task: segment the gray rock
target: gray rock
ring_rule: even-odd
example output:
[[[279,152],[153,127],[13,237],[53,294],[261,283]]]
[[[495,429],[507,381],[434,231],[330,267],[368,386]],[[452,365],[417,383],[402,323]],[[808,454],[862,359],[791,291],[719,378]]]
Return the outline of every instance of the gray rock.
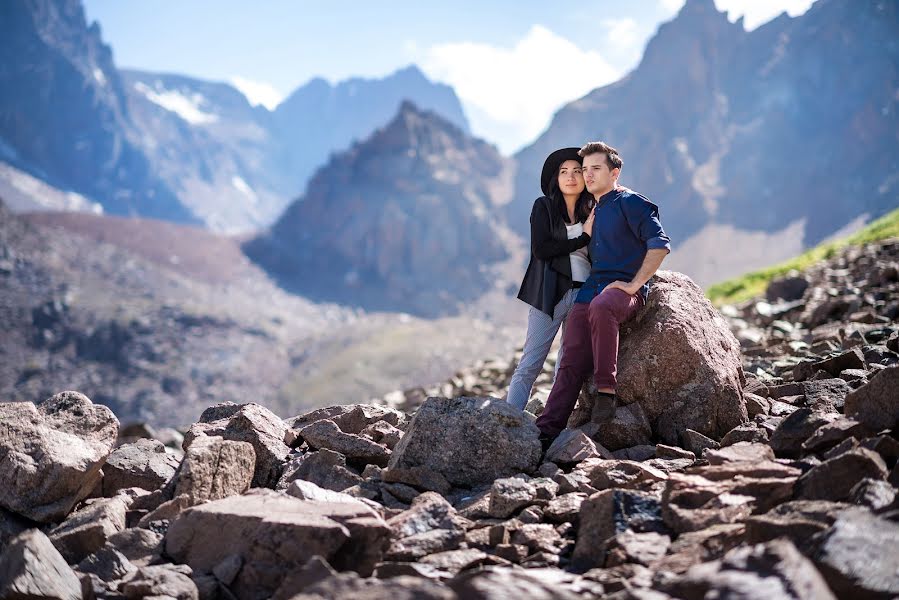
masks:
[[[95,575],[104,582],[111,583],[122,579],[137,570],[136,566],[131,563],[121,552],[109,546],[105,546],[96,552],[85,558],[76,566],[78,573]]]
[[[603,490],[583,501],[580,511],[577,541],[572,558],[572,567],[581,571],[604,565],[608,541],[616,535],[628,529],[637,532],[648,532],[667,533],[668,529],[662,520],[660,503],[654,496],[646,493],[616,489]]]
[[[378,405],[362,404],[350,405],[350,410],[334,417],[333,420],[343,432],[354,434],[361,434],[366,428],[378,423],[385,423],[401,430],[405,429],[408,424],[406,414],[396,409]]]
[[[575,600],[600,596],[594,592],[598,586],[601,594],[601,587],[572,574],[556,569],[513,569],[506,567],[489,566],[482,569],[461,573],[448,584],[460,599],[473,600],[505,600],[515,598],[527,598],[531,600]]]
[[[778,457],[789,458],[798,458],[802,451],[802,445],[818,428],[839,418],[839,414],[831,413],[821,413],[809,408],[800,408],[785,418],[776,428],[770,439],[770,445]]]
[[[287,426],[279,417],[266,408],[254,403],[240,405],[228,402],[207,408],[201,415],[199,422],[193,424],[185,435],[184,450],[186,451],[198,436],[217,436],[227,440],[249,442],[253,447],[256,459],[255,469],[252,486],[275,488],[281,475],[283,463],[289,452],[289,448],[284,442]]]
[[[373,441],[356,434],[343,432],[333,420],[322,419],[305,427],[299,431],[299,435],[314,449],[328,449],[342,454],[349,459],[354,459],[366,464],[371,463],[381,466],[386,466],[391,452],[384,446]]]
[[[532,482],[518,477],[512,477],[495,480],[491,488],[488,513],[491,517],[504,519],[510,516],[520,509],[533,503],[536,498],[536,487]]]
[[[389,560],[416,560],[428,554],[455,549],[465,537],[465,521],[444,498],[433,492],[426,492],[416,498],[409,509],[389,519],[386,524],[391,528],[393,541],[386,555]]]
[[[488,560],[488,556],[485,552],[475,549],[461,549],[432,554],[424,557],[421,562],[440,570],[455,575],[461,571],[483,565]]]
[[[703,456],[711,465],[719,465],[727,463],[773,461],[775,458],[773,450],[766,444],[746,442],[738,442],[738,443],[719,449],[710,449],[706,450]]]
[[[697,456],[702,456],[705,449],[715,449],[720,448],[720,444],[716,441],[698,432],[691,429],[686,429],[682,435],[684,448],[692,452]]]
[[[612,453],[613,458],[622,460],[639,461],[645,461],[656,457],[656,445],[641,445],[617,450]]]
[[[744,400],[746,404],[748,417],[753,418],[759,414],[768,414],[770,410],[770,402],[766,398],[750,393],[744,392]]]
[[[363,598],[367,600],[455,600],[456,596],[446,587],[438,583],[415,576],[400,576],[388,579],[370,578],[362,578],[352,573],[340,573],[311,585],[298,594],[291,596],[291,600],[342,600],[348,598]]]
[[[547,451],[544,460],[560,464],[578,463],[589,458],[611,458],[611,454],[604,447],[597,444],[583,431],[579,429],[565,429],[558,436]]]
[[[816,548],[811,556],[832,589],[840,598],[893,598],[899,595],[899,570],[896,565],[899,554],[899,524],[876,516],[861,508],[854,508],[841,512],[831,528],[821,533],[815,540]]]
[[[680,533],[699,530],[716,524],[740,522],[755,512],[763,512],[792,497],[794,485],[801,470],[769,461],[754,463],[742,462],[693,468],[687,473],[670,473],[662,497],[662,513],[666,523],[674,531]]]
[[[283,475],[276,488],[283,490],[287,488],[293,480],[300,479],[310,481],[323,488],[340,492],[365,482],[358,474],[347,467],[345,457],[341,454],[327,449],[323,449],[318,451],[305,454],[290,460],[285,466]]]
[[[639,402],[653,428],[653,433],[664,443],[676,445],[687,428],[717,439],[748,419],[741,391],[745,380],[741,364],[740,347],[722,316],[708,301],[700,288],[683,274],[660,270],[656,275],[645,307],[622,330],[619,351],[617,392],[624,405]],[[646,365],[653,365],[651,378],[647,376]]]
[[[787,302],[801,299],[809,285],[809,281],[804,275],[796,274],[791,274],[786,276],[773,279],[771,281],[766,289],[766,297],[769,301],[782,300]]]
[[[786,540],[776,540],[765,544],[735,548],[727,553],[723,559],[693,566],[686,573],[660,585],[661,590],[678,598],[738,598],[750,600],[836,600],[824,579],[811,562],[800,554],[793,544]]]
[[[178,567],[171,565],[159,565],[157,566],[147,566],[139,569],[120,585],[120,590],[127,600],[138,600],[144,598],[163,598],[177,600],[199,600],[199,594],[197,586],[188,574],[181,571]]]
[[[752,422],[739,426],[733,429],[724,436],[720,442],[720,446],[725,447],[740,442],[752,442],[768,443],[770,436],[768,430],[754,422]]]
[[[745,542],[745,526],[741,524],[718,524],[707,528],[681,534],[668,548],[668,553],[654,563],[653,569],[659,572],[673,573],[677,574],[686,572],[692,566],[721,558],[729,551]]]
[[[895,428],[899,420],[899,366],[892,366],[875,373],[865,385],[847,395],[845,406],[845,414],[863,423],[875,431]]]
[[[848,504],[823,501],[798,500],[783,503],[762,514],[750,516],[746,522],[746,538],[749,543],[766,542],[781,537],[789,538],[799,549],[804,549],[809,540],[816,534],[826,530],[834,523],[840,512],[850,507]]]
[[[852,488],[848,501],[853,504],[863,506],[875,511],[889,507],[893,504],[897,496],[897,490],[889,482],[875,479],[863,479]]]
[[[422,404],[390,459],[389,468],[403,468],[424,467],[439,473],[454,485],[473,486],[523,472],[532,472],[538,467],[541,451],[538,436],[540,431],[525,415],[504,401],[493,398],[473,398],[465,397],[452,399],[431,397]],[[448,452],[434,452],[435,448],[453,449]]]
[[[30,529],[13,538],[0,555],[0,594],[5,599],[30,598],[39,599],[81,600],[82,596],[81,584],[75,573],[45,535],[37,529]]]
[[[120,446],[111,453],[103,466],[103,496],[112,497],[120,490],[135,487],[151,491],[163,488],[174,475],[180,461],[178,457],[167,452],[164,445],[155,439],[142,439]]]
[[[686,459],[695,460],[696,456],[693,452],[674,446],[670,446],[662,444],[656,444],[656,457],[663,459]]]
[[[192,504],[221,499],[229,496],[242,494],[249,488],[254,477],[256,458],[253,446],[249,442],[226,440],[218,436],[202,436],[195,438],[187,450],[174,479],[174,497],[185,495],[190,498]]]
[[[142,528],[129,528],[109,536],[107,540],[107,547],[117,550],[136,566],[140,567],[149,565],[159,560],[163,549],[163,535],[157,532]]]
[[[881,457],[873,451],[863,448],[857,448],[841,454],[814,467],[800,477],[796,487],[797,498],[816,500],[845,501],[849,499],[853,487],[865,478],[885,480],[888,474],[886,465]]]
[[[809,453],[821,453],[835,446],[850,437],[861,438],[867,437],[873,433],[867,426],[853,419],[845,418],[840,418],[821,426],[806,440],[802,444],[802,450]]]
[[[36,525],[15,514],[0,508],[0,548],[5,548],[11,539],[15,537],[27,529]]]
[[[336,576],[337,572],[320,556],[312,556],[303,567],[298,570],[290,572],[285,578],[274,594],[271,600],[288,600],[303,590],[320,582],[330,578]]]
[[[230,587],[238,597],[257,598],[272,596],[287,573],[304,565],[310,556],[316,554],[336,566],[350,553],[355,567],[360,570],[370,569],[380,560],[388,539],[389,530],[384,522],[370,509],[359,504],[306,501],[267,490],[252,490],[241,496],[235,496],[197,506],[184,511],[169,527],[165,541],[165,553],[179,563],[189,564],[195,571],[210,571],[232,555],[241,556],[243,566]]]
[[[671,539],[668,535],[652,532],[636,533],[630,530],[626,530],[613,537],[608,543],[608,547],[605,566],[611,567],[628,563],[635,563],[648,566],[662,558],[666,553],[671,543]]]
[[[406,468],[394,467],[381,472],[382,479],[386,482],[404,483],[412,486],[424,491],[434,491],[442,495],[448,494],[453,486],[440,474],[423,467],[414,467]]]
[[[110,536],[125,529],[126,522],[127,502],[120,496],[108,499],[104,498],[91,501],[88,505],[69,515],[65,521],[50,531],[48,535],[51,541],[69,564],[76,564],[105,545]]]
[[[0,507],[35,521],[46,523],[63,519],[79,501],[85,498],[99,484],[100,469],[113,448],[118,434],[118,421],[108,407],[93,404],[87,397],[77,392],[63,392],[46,400],[37,407],[30,403],[0,403],[0,421],[5,425],[0,440],[0,480],[6,483],[0,487]]]
[[[292,481],[286,490],[286,494],[302,500],[309,500],[321,502],[326,502],[363,503],[357,498],[345,493],[337,492],[320,487],[313,482],[299,479]]]
[[[577,525],[579,521],[579,516],[581,505],[588,495],[578,492],[571,492],[559,496],[547,503],[544,507],[544,518],[551,523],[570,523]]]
[[[640,487],[667,479],[667,473],[653,466],[650,462],[639,462],[627,460],[612,460],[590,459],[579,464],[576,470],[586,474],[591,485],[598,490],[613,488],[632,489]]]
[[[392,450],[399,442],[403,435],[403,431],[391,424],[385,421],[379,421],[365,427],[359,435],[366,436],[375,442],[383,445]]]

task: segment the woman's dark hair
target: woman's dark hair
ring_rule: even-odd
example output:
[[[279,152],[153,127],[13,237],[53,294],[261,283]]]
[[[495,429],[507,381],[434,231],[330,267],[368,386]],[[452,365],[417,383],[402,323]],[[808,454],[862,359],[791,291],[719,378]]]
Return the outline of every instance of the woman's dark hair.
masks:
[[[549,197],[555,207],[561,214],[565,222],[568,223],[568,213],[564,198],[558,185],[558,176],[561,166],[561,164],[555,175],[549,182]],[[595,202],[594,196],[584,189],[575,204],[575,219],[582,224],[589,216],[591,210],[593,209]]]

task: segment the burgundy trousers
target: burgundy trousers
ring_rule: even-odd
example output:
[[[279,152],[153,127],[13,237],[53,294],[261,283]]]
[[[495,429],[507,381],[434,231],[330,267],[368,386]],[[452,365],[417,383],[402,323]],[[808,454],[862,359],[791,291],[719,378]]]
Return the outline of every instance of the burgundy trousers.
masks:
[[[535,423],[543,434],[555,435],[563,430],[575,405],[584,381],[592,370],[596,386],[600,388],[607,387],[614,389],[616,384],[619,332],[621,324],[631,318],[645,303],[641,294],[629,295],[616,287],[599,293],[589,304],[581,303],[575,304],[568,316],[568,320],[562,342],[562,357],[555,380],[544,410]]]

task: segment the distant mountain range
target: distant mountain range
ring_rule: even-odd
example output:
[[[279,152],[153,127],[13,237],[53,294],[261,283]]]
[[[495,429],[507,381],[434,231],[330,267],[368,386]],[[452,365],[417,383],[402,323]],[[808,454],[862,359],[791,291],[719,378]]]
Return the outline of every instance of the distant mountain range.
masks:
[[[899,4],[883,1],[818,0],[802,17],[781,16],[751,32],[716,9],[713,0],[688,0],[675,19],[660,26],[637,68],[625,77],[561,108],[540,138],[510,159],[471,135],[454,90],[429,81],[413,66],[380,80],[353,79],[334,85],[315,79],[297,90],[273,111],[253,106],[233,86],[177,76],[117,70],[95,24],[88,27],[78,0],[13,0],[0,4],[0,48],[9,67],[0,73],[0,191],[13,190],[11,205],[21,208],[36,181],[74,193],[33,194],[48,205],[90,207],[93,200],[113,214],[135,214],[201,224],[218,231],[258,231],[244,249],[288,288],[313,298],[426,315],[452,313],[487,289],[505,288],[508,296],[524,269],[530,208],[539,191],[538,178],[544,157],[553,149],[602,138],[621,150],[625,163],[621,181],[657,202],[675,250],[664,266],[686,272],[704,285],[792,256],[818,241],[869,221],[898,205],[899,167]],[[497,268],[518,260],[513,271]]]
[[[459,101],[450,87],[428,81],[417,67],[410,66],[382,79],[351,79],[333,86],[318,78],[299,88],[273,111],[251,105],[234,86],[179,76],[117,69],[96,23],[88,26],[79,0],[13,0],[0,4],[0,54],[6,67],[0,73],[0,161],[61,189],[87,196],[112,214],[149,216],[180,222],[196,222],[218,231],[245,231],[271,224],[291,199],[302,193],[310,174],[334,152],[341,151],[388,121],[405,98],[439,113],[465,131],[469,128]]]

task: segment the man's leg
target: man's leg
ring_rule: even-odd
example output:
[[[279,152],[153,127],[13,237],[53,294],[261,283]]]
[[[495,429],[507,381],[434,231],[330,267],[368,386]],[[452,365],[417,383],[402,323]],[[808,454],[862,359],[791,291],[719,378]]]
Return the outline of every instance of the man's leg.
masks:
[[[587,316],[588,304],[581,303],[574,305],[568,317],[562,343],[562,356],[557,374],[545,408],[536,423],[541,432],[546,435],[555,436],[564,429],[576,402],[585,377],[589,375],[593,362],[590,339],[590,329]]]
[[[629,319],[644,305],[642,294],[629,295],[620,289],[612,288],[597,295],[589,305],[588,316],[591,334],[594,376],[595,384],[599,392],[614,394],[617,383],[617,363],[620,325]]]

